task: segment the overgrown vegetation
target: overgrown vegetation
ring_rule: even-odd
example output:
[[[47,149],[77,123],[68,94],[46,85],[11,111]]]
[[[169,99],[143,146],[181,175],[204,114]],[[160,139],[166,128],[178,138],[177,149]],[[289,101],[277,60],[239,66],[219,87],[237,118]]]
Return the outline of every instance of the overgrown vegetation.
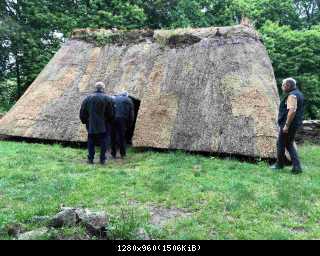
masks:
[[[153,30],[124,30],[112,32],[109,30],[100,29],[102,30],[85,30],[83,29],[73,33],[72,37],[74,38],[83,40],[94,44],[98,46],[104,46],[108,44],[124,45],[128,45],[143,42],[147,39],[153,40]]]
[[[261,29],[262,34],[275,68],[275,73],[279,87],[284,79],[289,76],[294,77],[298,82],[299,88],[304,92],[306,99],[306,115],[308,118],[315,119],[320,118],[320,75],[318,71],[320,70],[320,26],[314,26],[307,30],[293,30],[288,26],[280,26],[274,23],[268,22]]]
[[[140,153],[130,150],[126,160],[111,161],[104,167],[98,165],[90,166],[85,163],[86,150],[66,148],[56,145],[51,146],[47,145],[6,142],[1,141],[0,146],[0,221],[0,239],[13,239],[3,231],[8,224],[22,223],[27,231],[40,227],[29,220],[36,216],[54,216],[62,205],[74,207],[83,207],[106,211],[110,219],[108,235],[112,239],[139,239],[136,229],[143,228],[151,238],[160,239],[320,239],[320,233],[320,170],[320,146],[306,145],[299,148],[305,173],[300,176],[291,175],[289,168],[277,173],[270,171],[267,163],[252,164],[231,159],[221,159],[187,154],[182,152],[162,153],[150,152]],[[161,209],[178,209],[189,214],[168,219],[162,227],[150,223],[152,215],[148,207],[150,204]],[[52,231],[41,239],[82,239],[86,237],[85,231],[81,226]]]

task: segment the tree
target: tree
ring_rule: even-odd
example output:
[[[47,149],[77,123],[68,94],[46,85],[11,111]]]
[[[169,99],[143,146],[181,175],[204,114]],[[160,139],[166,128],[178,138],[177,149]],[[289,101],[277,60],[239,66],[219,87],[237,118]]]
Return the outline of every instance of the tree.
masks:
[[[197,27],[220,26],[224,26],[233,25],[240,21],[239,13],[237,10],[237,3],[233,0],[219,1],[221,0],[180,0],[172,11],[171,14],[173,20],[170,26],[174,28],[179,27]]]
[[[50,59],[59,47],[65,36],[66,38],[74,28],[85,27],[100,28],[98,27],[110,28],[114,27],[130,29],[143,27],[146,19],[142,8],[128,0],[111,0],[107,1],[99,0],[61,0],[57,1],[45,0],[2,0],[0,6],[0,77],[0,88],[5,86],[7,78],[15,81],[15,94],[12,100],[16,100],[22,95],[25,90],[33,81]]]
[[[288,77],[293,77],[298,80],[298,85],[304,93],[306,97],[306,117],[308,118],[315,119],[320,118],[320,76],[319,72],[320,68],[320,26],[313,27],[309,30],[293,30],[288,26],[280,26],[277,24],[271,22],[267,22],[262,28],[261,30],[264,40],[273,64],[280,91],[281,93],[280,87],[282,80]]]
[[[53,16],[49,10],[49,1],[40,0],[37,3],[28,1],[13,1],[5,0],[1,10],[0,45],[2,72],[0,76],[16,80],[16,92],[15,99],[19,98],[27,87],[30,84],[50,58],[59,45],[60,41],[54,34],[54,23],[52,22]]]
[[[40,72],[65,39],[76,28],[103,28],[138,29],[147,27],[155,29],[164,28],[193,27],[224,26],[238,24],[242,17],[249,17],[264,36],[274,67],[278,81],[289,75],[299,77],[299,80],[305,91],[311,89],[317,91],[313,86],[318,86],[319,54],[316,46],[318,42],[318,28],[314,25],[320,25],[320,0],[177,0],[27,0],[0,0],[0,101],[4,103],[2,95],[10,98],[9,103],[17,100]],[[308,116],[313,117],[318,116],[317,112],[320,107],[316,98],[312,95],[308,95]]]
[[[140,28],[144,27],[146,18],[143,8],[134,2],[136,1],[122,0],[107,0],[109,1],[101,0],[88,0],[86,1],[78,1],[80,5],[79,9],[81,13],[80,17],[78,21],[78,27],[103,28],[109,29],[114,27],[122,29],[133,29]]]
[[[320,23],[320,0],[294,0],[294,2],[297,12],[299,16],[303,21],[308,28],[309,28],[313,25],[318,24]]]
[[[294,0],[280,0],[282,1],[276,0],[236,0],[244,16],[251,18],[255,23],[256,28],[261,28],[267,21],[271,21],[277,23],[281,25],[287,25],[293,28],[301,28],[301,21],[295,7]]]
[[[180,0],[137,0],[136,3],[143,9],[146,16],[145,26],[146,26],[153,29],[168,28],[172,26],[170,25],[174,22],[174,18],[172,12],[172,11],[177,5],[179,1]]]

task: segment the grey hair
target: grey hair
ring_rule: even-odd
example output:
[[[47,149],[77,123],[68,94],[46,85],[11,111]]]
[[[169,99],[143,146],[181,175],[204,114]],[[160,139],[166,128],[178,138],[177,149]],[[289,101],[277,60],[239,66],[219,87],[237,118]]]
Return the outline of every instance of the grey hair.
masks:
[[[104,83],[100,81],[101,82],[97,82],[95,85],[96,90],[100,91],[104,91],[105,89],[105,84]]]
[[[119,93],[119,96],[128,97],[129,95],[127,91],[123,91],[120,95]]]
[[[297,85],[297,83],[295,79],[291,78],[288,78],[283,80],[283,84],[285,84],[289,85],[291,89],[296,89]]]

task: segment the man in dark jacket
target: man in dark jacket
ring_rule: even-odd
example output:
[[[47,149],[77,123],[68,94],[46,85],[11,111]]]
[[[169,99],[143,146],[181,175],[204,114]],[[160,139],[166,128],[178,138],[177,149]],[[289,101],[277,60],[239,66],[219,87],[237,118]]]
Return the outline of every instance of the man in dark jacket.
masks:
[[[302,172],[300,161],[296,150],[294,146],[294,142],[296,133],[298,129],[303,123],[304,109],[304,97],[302,93],[297,89],[296,82],[293,78],[289,78],[284,80],[282,85],[282,89],[285,94],[283,99],[280,104],[279,109],[278,123],[280,130],[279,135],[277,143],[277,163],[270,168],[277,170],[284,168],[284,164],[286,159],[285,154],[285,149],[287,149],[290,155],[293,165],[292,174],[298,174]]]
[[[124,158],[126,155],[126,134],[128,130],[132,129],[134,121],[134,105],[132,101],[128,96],[127,92],[114,96],[115,108],[115,116],[114,121],[112,127],[111,143],[112,143],[111,153],[114,159],[116,157],[117,149],[117,145],[119,146],[121,158]]]
[[[108,145],[108,136],[110,136],[110,125],[113,120],[114,116],[114,109],[113,102],[112,98],[108,96],[104,93],[105,85],[101,82],[97,82],[95,86],[97,90],[92,94],[86,97],[81,106],[80,115],[81,122],[86,125],[88,133],[88,163],[93,164],[95,153],[95,145],[99,143],[101,148],[100,157],[100,163],[105,165],[106,157],[106,153]]]

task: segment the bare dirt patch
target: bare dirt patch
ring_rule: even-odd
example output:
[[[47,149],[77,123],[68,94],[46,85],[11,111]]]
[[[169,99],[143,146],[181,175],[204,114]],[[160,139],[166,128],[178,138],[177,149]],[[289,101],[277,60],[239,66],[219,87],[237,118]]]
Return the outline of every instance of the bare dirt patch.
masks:
[[[184,218],[189,217],[193,214],[182,209],[176,208],[163,208],[155,206],[148,206],[149,209],[151,217],[150,223],[156,226],[160,226],[161,227],[163,226],[169,221],[176,218]]]
[[[167,208],[155,205],[156,204],[148,204],[144,206],[139,202],[130,200],[129,203],[130,206],[139,207],[146,207],[148,210],[150,214],[150,224],[160,227],[162,227],[167,223],[172,220],[178,218],[186,218],[192,216],[192,213],[187,211],[186,209],[176,208]]]
[[[304,227],[292,227],[294,228],[290,228],[291,232],[298,233],[305,233],[306,232],[306,228]]]

